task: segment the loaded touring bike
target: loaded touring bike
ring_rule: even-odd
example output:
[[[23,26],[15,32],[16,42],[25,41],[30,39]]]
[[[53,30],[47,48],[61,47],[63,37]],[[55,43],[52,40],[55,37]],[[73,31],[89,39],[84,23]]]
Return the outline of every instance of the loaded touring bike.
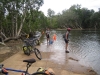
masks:
[[[31,63],[35,63],[37,61],[34,59],[30,59],[26,60],[23,60],[23,62],[27,62],[27,64],[26,68],[27,66],[26,71],[22,70],[18,70],[10,68],[5,68],[3,64],[0,64],[0,75],[2,74],[5,75],[9,75],[9,72],[8,71],[18,72],[22,73],[19,75],[49,75],[47,73],[42,71],[38,72],[38,70],[35,72],[31,74],[29,73],[28,72],[29,67],[33,64]],[[51,75],[51,74],[50,73],[50,75]]]
[[[28,56],[33,52],[34,52],[36,56],[40,61],[42,58],[42,56],[40,51],[38,51],[40,50],[35,47],[36,45],[36,40],[38,39],[34,38],[31,38],[33,39],[28,39],[24,40],[23,50],[24,54],[28,55]]]

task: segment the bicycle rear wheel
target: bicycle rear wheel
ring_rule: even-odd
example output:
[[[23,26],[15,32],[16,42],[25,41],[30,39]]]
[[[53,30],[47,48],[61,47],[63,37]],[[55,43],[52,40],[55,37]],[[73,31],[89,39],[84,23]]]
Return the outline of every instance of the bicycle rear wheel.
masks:
[[[39,44],[40,46],[40,40],[36,40],[38,46]]]
[[[30,54],[30,48],[27,46],[23,46],[24,55],[25,54],[29,56]]]
[[[40,52],[36,47],[34,50],[36,56],[40,61],[42,58],[42,56]]]

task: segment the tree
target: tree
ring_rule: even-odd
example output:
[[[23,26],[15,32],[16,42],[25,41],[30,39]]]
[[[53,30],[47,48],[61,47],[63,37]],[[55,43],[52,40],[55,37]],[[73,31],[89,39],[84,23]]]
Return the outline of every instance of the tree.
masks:
[[[100,12],[97,12],[95,13],[90,17],[91,21],[90,25],[91,23],[90,27],[91,25],[91,29],[93,26],[95,29],[100,28],[100,19],[99,15],[100,17]]]
[[[14,0],[0,0],[0,9],[2,9],[2,11],[0,11],[0,14],[4,15],[2,16],[2,20],[0,20],[0,27],[2,28],[2,32],[5,36],[8,35],[6,39],[9,40],[7,39],[12,39],[9,37],[18,38],[20,36],[22,28],[23,28],[25,21],[28,17],[26,16],[30,16],[25,14],[30,13],[31,15],[31,10],[33,13],[35,9],[36,10],[38,11],[41,5],[42,7],[43,3],[43,0],[16,0],[18,1]],[[6,28],[6,32],[5,30]],[[30,23],[30,20],[29,21]]]
[[[52,18],[55,16],[55,12],[49,8],[47,12],[48,12],[48,19],[49,27],[52,28],[54,27],[54,22],[55,24],[54,20],[56,19]]]

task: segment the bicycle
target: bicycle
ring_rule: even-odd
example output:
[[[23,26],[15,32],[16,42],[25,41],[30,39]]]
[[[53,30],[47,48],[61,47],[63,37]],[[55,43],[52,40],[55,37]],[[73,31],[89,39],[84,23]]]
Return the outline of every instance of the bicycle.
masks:
[[[30,39],[32,40],[28,39],[24,40],[25,45],[23,47],[24,54],[28,55],[28,56],[33,52],[34,52],[36,56],[40,61],[42,58],[41,52],[34,46],[36,46],[35,41],[38,39],[33,38],[35,39]]]
[[[10,68],[5,68],[3,64],[0,64],[0,72],[5,75],[9,75],[9,72],[8,71],[20,72],[21,74],[22,75],[49,75],[47,73],[43,72],[39,72],[37,71],[33,73],[32,74],[28,73],[28,70],[31,65],[37,61],[34,59],[27,59],[29,60],[24,60],[22,61],[27,63],[26,67],[27,67],[25,71],[23,70],[18,70]]]

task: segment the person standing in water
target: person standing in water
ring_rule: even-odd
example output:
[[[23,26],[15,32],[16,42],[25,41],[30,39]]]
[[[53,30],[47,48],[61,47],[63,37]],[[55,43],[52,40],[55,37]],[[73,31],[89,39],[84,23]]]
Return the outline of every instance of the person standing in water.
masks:
[[[66,48],[65,52],[68,53],[70,52],[67,50],[68,46],[69,39],[69,35],[71,28],[67,28],[67,32],[66,32],[64,40],[66,44],[65,48]]]
[[[53,37],[53,41],[56,41],[56,34],[54,34]]]
[[[47,43],[50,42],[50,33],[49,28],[45,30],[47,31],[44,33],[46,33]]]

